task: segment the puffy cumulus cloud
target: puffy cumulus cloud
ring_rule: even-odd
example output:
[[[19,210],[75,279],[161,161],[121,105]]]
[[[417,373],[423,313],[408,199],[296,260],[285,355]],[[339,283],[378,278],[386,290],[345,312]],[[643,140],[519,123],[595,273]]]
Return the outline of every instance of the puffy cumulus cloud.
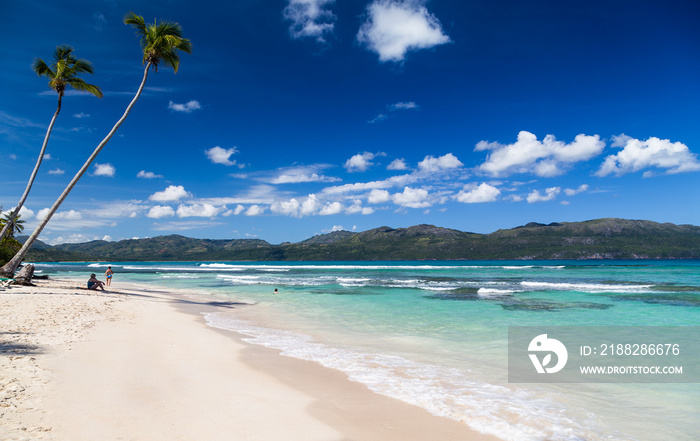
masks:
[[[373,165],[372,161],[375,157],[380,156],[385,156],[385,154],[381,153],[376,154],[368,152],[365,152],[361,154],[357,154],[353,156],[345,162],[344,166],[348,172],[362,172],[366,171],[369,167]]]
[[[83,219],[81,213],[74,210],[70,210],[67,212],[57,212],[52,216],[51,220],[70,220],[74,221]],[[37,220],[43,221],[50,212],[52,210],[49,208],[44,208],[39,211],[36,216]]]
[[[392,200],[395,204],[406,207],[415,208],[425,208],[431,206],[432,204],[429,200],[429,194],[427,190],[423,189],[416,189],[409,187],[405,187],[403,192],[392,195]]]
[[[334,2],[334,0],[289,0],[287,6],[283,11],[283,15],[285,19],[291,21],[289,31],[291,36],[296,39],[305,38],[312,38],[321,43],[326,43],[326,35],[332,33],[334,28],[334,22],[336,18],[329,8]]]
[[[175,212],[173,208],[169,206],[155,206],[150,208],[150,209],[146,216],[150,218],[159,219],[165,217],[171,217],[175,215]]]
[[[72,234],[62,235],[52,238],[54,239],[41,237],[42,241],[51,245],[65,244],[72,243],[84,243],[96,239],[96,238],[77,233]]]
[[[455,169],[463,166],[463,164],[457,157],[450,153],[447,154],[436,158],[432,156],[426,156],[423,161],[419,162],[418,166],[421,171],[428,172],[437,172],[443,170]]]
[[[97,163],[96,162],[92,176],[101,176],[112,177],[115,175],[116,171],[115,167],[108,163],[102,164]]]
[[[300,217],[300,211],[302,204],[297,198],[293,198],[285,201],[275,201],[270,205],[270,209],[273,213],[291,216],[296,217]]]
[[[188,102],[183,104],[178,104],[170,101],[167,108],[176,112],[189,113],[195,110],[201,109],[201,106],[199,102],[195,100],[192,100]]]
[[[297,39],[310,37],[321,43],[326,43],[325,35],[333,32],[334,26],[335,16],[328,7],[334,3],[334,0],[289,0],[288,6],[283,11],[284,18],[292,22],[289,30],[292,37]]]
[[[396,159],[391,162],[387,167],[387,170],[407,170],[408,168],[407,164],[403,158],[399,158],[401,159]]]
[[[266,209],[265,207],[255,204],[256,205],[251,205],[245,212],[246,217],[247,216],[258,216],[263,214]]]
[[[422,0],[376,0],[367,6],[366,17],[356,37],[359,42],[378,55],[381,62],[391,61],[396,62],[403,61],[408,51],[430,48],[450,42],[450,38],[444,34],[439,20],[427,10]]]
[[[330,202],[325,204],[318,213],[320,215],[333,215],[341,213],[344,207],[343,206],[340,202],[334,201],[336,202]]]
[[[537,190],[532,191],[526,198],[528,203],[532,203],[550,201],[556,198],[561,191],[561,187],[552,187],[546,189],[544,195]]]
[[[587,184],[583,184],[578,187],[579,188],[573,189],[565,189],[564,192],[567,196],[573,196],[580,193],[585,192],[590,188]]]
[[[623,147],[619,153],[607,157],[595,175],[600,176],[606,176],[612,174],[619,176],[649,168],[664,169],[666,174],[673,174],[700,171],[700,162],[685,144],[678,142],[673,143],[669,140],[652,137],[644,141],[632,138],[623,134],[619,136],[613,137],[613,147]]]
[[[324,206],[315,194],[310,194],[305,198],[292,198],[288,200],[275,200],[270,206],[271,212],[294,217],[300,217],[318,214],[320,210],[322,210]]]
[[[352,206],[346,208],[345,211],[346,214],[359,214],[368,215],[374,213],[374,209],[370,207],[362,207],[362,200],[354,200]]]
[[[227,210],[226,206],[215,206],[209,203],[200,203],[202,204],[179,205],[176,213],[179,218],[191,217],[203,217],[212,218]]]
[[[158,192],[154,193],[153,195],[149,196],[149,200],[159,202],[173,202],[178,201],[183,198],[190,197],[190,193],[185,190],[183,186],[179,186],[169,185],[165,190]]]
[[[204,151],[206,155],[212,163],[218,164],[222,164],[227,166],[231,166],[238,165],[237,161],[229,159],[231,156],[238,153],[238,149],[234,147],[230,149],[224,149],[218,146],[216,146],[210,149]]]
[[[149,179],[163,178],[165,176],[157,174],[156,174],[152,172],[146,172],[145,170],[141,170],[137,175],[138,178]]]
[[[378,204],[385,203],[391,200],[390,193],[386,190],[376,189],[372,189],[367,197],[367,202],[374,204]]]
[[[57,169],[49,170],[48,173],[50,175],[62,175],[66,172],[65,171],[59,168],[55,168]]]
[[[475,185],[467,186],[456,195],[455,196],[456,200],[463,203],[479,203],[492,202],[497,200],[501,193],[499,189],[486,183],[482,183],[477,186]]]
[[[572,143],[567,144],[558,140],[552,135],[548,135],[540,142],[533,133],[522,131],[518,135],[517,141],[513,144],[505,145],[495,142],[480,141],[475,147],[475,151],[490,151],[485,162],[478,167],[481,171],[494,177],[507,176],[518,173],[532,173],[542,177],[550,177],[560,175],[564,172],[566,167],[573,163],[588,160],[602,153],[605,145],[598,135],[588,136],[590,135],[579,134]]]
[[[19,216],[20,215],[22,219],[27,220],[31,219],[35,214],[35,212],[24,205],[20,208],[19,212]],[[7,211],[14,211],[16,207],[14,207],[10,210]]]

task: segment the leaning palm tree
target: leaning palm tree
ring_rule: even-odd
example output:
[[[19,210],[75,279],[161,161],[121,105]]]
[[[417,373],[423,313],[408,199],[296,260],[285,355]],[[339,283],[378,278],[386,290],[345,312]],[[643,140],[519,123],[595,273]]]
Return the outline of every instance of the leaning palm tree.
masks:
[[[133,26],[141,39],[140,43],[143,51],[143,63],[145,67],[142,81],[135,95],[122,116],[104,139],[100,143],[57,200],[15,256],[0,269],[0,275],[12,276],[33,243],[56,211],[82,176],[88,169],[101,150],[105,146],[125,120],[141,94],[146,82],[150,68],[158,69],[159,63],[162,63],[173,68],[175,73],[177,73],[180,61],[178,51],[191,52],[191,41],[182,37],[182,27],[176,23],[166,22],[146,24],[142,17],[131,12],[124,17],[124,24]]]
[[[12,213],[19,213],[30,191],[43,159],[51,132],[61,108],[62,102],[66,87],[69,86],[79,91],[88,92],[102,99],[103,95],[99,87],[87,83],[77,76],[82,73],[94,73],[90,61],[75,58],[72,54],[73,48],[65,45],[56,47],[53,55],[54,61],[49,65],[43,60],[38,58],[33,61],[32,69],[37,75],[49,78],[49,87],[58,93],[58,105],[46,133],[37,161],[24,192]],[[12,222],[8,222],[0,233],[0,242],[9,232],[9,226]]]

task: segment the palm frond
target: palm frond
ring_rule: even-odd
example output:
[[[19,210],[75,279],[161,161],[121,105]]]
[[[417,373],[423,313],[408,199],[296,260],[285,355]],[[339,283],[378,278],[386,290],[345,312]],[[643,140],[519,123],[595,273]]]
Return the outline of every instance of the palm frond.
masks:
[[[73,58],[71,54],[72,53],[74,49],[70,46],[66,45],[60,45],[62,46],[57,46],[54,52],[53,56],[55,61],[63,60],[64,59]]]
[[[55,74],[51,69],[46,63],[45,61],[39,58],[35,58],[32,65],[32,70],[39,76],[46,76],[52,78]]]
[[[172,22],[156,22],[146,24],[143,17],[131,12],[124,17],[124,23],[135,28],[140,39],[140,44],[143,51],[143,64],[150,63],[155,71],[158,71],[158,66],[161,61],[166,65],[172,67],[176,74],[179,66],[179,57],[176,51],[180,50],[187,53],[191,53],[192,46],[190,41],[182,37],[182,29],[179,24]]]
[[[49,65],[41,59],[37,58],[33,61],[32,70],[40,76],[45,76],[49,78],[49,87],[56,91],[62,97],[65,89],[68,84],[77,89],[87,91],[98,97],[102,98],[102,93],[97,86],[87,84],[77,76],[82,73],[93,73],[92,64],[86,60],[76,58],[73,54],[73,48],[67,45],[64,45],[55,47],[54,54],[54,61]]]
[[[93,94],[99,98],[103,98],[103,94],[100,88],[97,86],[87,83],[83,80],[79,78],[72,78],[69,80],[67,80],[67,84],[73,88],[79,91],[84,91]]]
[[[93,69],[92,65],[89,61],[81,59],[77,59],[79,60],[76,60],[72,67],[72,71],[75,73],[88,73],[93,74]]]

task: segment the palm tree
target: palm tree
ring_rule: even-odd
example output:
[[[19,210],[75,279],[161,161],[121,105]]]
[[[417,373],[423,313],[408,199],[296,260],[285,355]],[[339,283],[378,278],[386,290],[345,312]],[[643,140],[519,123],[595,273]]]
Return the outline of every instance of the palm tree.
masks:
[[[13,238],[15,233],[19,234],[24,231],[24,226],[25,220],[21,219],[21,215],[15,215],[15,210],[5,213],[3,219],[0,219],[0,224],[4,225],[4,227],[8,229],[9,233],[8,236]]]
[[[128,116],[131,110],[143,91],[148,75],[149,70],[152,66],[156,72],[160,62],[172,67],[176,74],[179,66],[179,50],[190,54],[192,46],[190,41],[182,37],[182,27],[176,23],[166,22],[146,24],[143,17],[130,12],[124,17],[124,23],[133,26],[141,39],[140,43],[143,51],[143,63],[145,67],[142,81],[135,95],[122,116],[104,139],[100,143],[51,208],[49,213],[39,224],[15,256],[0,269],[0,276],[12,276],[33,243],[56,211],[82,176],[87,170],[102,149],[108,142]]]
[[[38,58],[33,61],[32,69],[37,75],[49,78],[49,87],[58,93],[58,105],[46,133],[37,161],[24,192],[12,213],[19,213],[30,191],[43,159],[51,132],[60,110],[66,87],[70,86],[76,90],[88,92],[100,98],[104,97],[99,87],[87,83],[77,76],[82,73],[93,73],[92,64],[86,60],[75,58],[72,54],[74,48],[64,45],[56,47],[53,55],[54,61],[49,65],[43,60]],[[0,242],[8,233],[11,222],[7,222],[0,233]]]

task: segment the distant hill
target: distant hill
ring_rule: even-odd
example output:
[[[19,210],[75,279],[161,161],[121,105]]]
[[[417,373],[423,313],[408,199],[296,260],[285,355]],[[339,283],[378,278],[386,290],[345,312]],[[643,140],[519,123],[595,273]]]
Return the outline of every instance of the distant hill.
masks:
[[[650,221],[609,218],[581,222],[541,224],[533,223],[488,234],[471,233],[429,225],[421,225],[396,229],[385,226],[358,233],[339,231],[313,237],[302,242],[274,245],[259,239],[219,240],[195,239],[177,235],[162,236],[148,239],[133,239],[116,242],[96,241],[78,244],[64,244],[51,247],[45,244],[31,250],[28,258],[35,261],[46,260],[176,261],[239,260],[269,261],[426,260],[556,259],[627,259],[700,258],[700,227],[689,225],[662,224]]]

